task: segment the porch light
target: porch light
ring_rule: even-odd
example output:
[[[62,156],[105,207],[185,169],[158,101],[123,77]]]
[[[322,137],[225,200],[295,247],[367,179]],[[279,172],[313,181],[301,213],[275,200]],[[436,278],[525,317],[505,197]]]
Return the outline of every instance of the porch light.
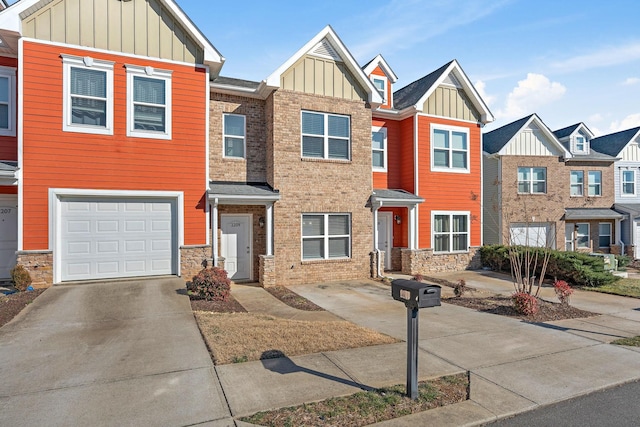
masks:
[[[265,224],[265,219],[264,217],[260,217],[259,220],[259,226],[262,228],[264,228]]]
[[[402,220],[400,215],[395,215],[394,219],[397,224],[401,224]]]

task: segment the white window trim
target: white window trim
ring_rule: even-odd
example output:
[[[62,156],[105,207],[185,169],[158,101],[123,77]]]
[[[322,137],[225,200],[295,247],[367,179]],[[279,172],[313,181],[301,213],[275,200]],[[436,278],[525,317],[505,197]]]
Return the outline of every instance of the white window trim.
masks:
[[[350,213],[342,213],[340,212],[332,213],[307,212],[300,215],[300,234],[301,232],[300,249],[301,261],[305,262],[309,262],[329,260],[344,260],[351,259],[352,255],[352,222]],[[331,237],[338,238],[349,237],[348,245],[349,253],[347,257],[329,257],[329,236],[328,231],[329,229],[328,220],[330,216],[347,216],[349,223],[349,235],[332,235]],[[304,236],[303,225],[304,216],[324,216],[324,228],[325,232],[324,235],[310,236]],[[324,245],[325,251],[323,258],[304,258],[303,243],[305,239],[317,239],[321,237],[324,239]]]
[[[431,171],[454,173],[463,173],[468,174],[471,172],[470,163],[470,151],[471,147],[470,138],[470,133],[469,128],[436,124],[432,123],[430,127],[430,147],[431,167]],[[433,136],[435,130],[445,130],[451,132],[465,133],[466,135],[467,148],[466,153],[466,162],[467,168],[454,168],[453,166],[447,167],[435,166],[434,161],[434,151]],[[452,165],[451,154],[453,150],[450,145],[449,152],[449,164]]]
[[[79,57],[62,54],[63,66],[63,131],[68,132],[74,132],[94,134],[113,135],[114,113],[113,101],[114,95],[113,71],[114,63],[113,61],[98,60],[88,56],[84,57]],[[106,124],[104,127],[100,126],[77,124],[72,123],[72,108],[70,86],[71,68],[83,68],[99,70],[106,72]]]
[[[384,163],[382,167],[376,166],[372,166],[373,171],[380,172],[387,172],[388,168],[388,133],[386,127],[382,127],[374,126],[372,129],[372,134],[375,132],[380,132],[384,134],[383,149],[373,149],[373,138],[372,141],[372,151],[380,151],[383,153],[383,157]]]
[[[529,192],[520,192],[519,187],[519,183],[525,181],[520,181],[518,177],[516,176],[517,194],[547,194],[548,187],[547,180],[547,168],[545,167],[531,166],[533,167],[523,166],[518,166],[516,169],[516,173],[517,175],[519,169],[530,169],[530,177],[532,177],[528,180],[529,186]],[[533,178],[533,169],[545,169],[545,181],[544,179],[545,186],[545,192],[533,192],[534,183],[543,182],[538,180],[534,181]]]
[[[168,140],[172,138],[172,71],[159,69],[149,66],[141,66],[125,64],[127,76],[127,137],[136,137]],[[155,131],[134,129],[134,105],[133,100],[134,76],[141,76],[165,81],[165,131]]]
[[[621,197],[634,197],[638,194],[636,189],[637,185],[636,180],[636,171],[632,169],[621,169],[620,172],[620,193]],[[625,193],[624,190],[624,184],[629,181],[624,181],[624,173],[626,172],[631,172],[633,175],[633,193]]]
[[[602,172],[600,171],[588,171],[587,178],[588,176],[587,189],[587,196],[590,197],[602,197],[603,193],[603,185]],[[592,173],[599,173],[600,177],[600,182],[592,185],[594,185],[594,187],[599,187],[599,192],[600,193],[591,195],[590,190],[592,186],[591,180],[590,177]]]
[[[222,128],[223,126],[222,135],[222,142],[223,158],[238,159],[245,159],[247,155],[246,150],[246,116],[241,114],[227,113],[223,113]],[[226,131],[225,124],[225,116],[235,116],[243,118],[243,134],[242,138],[243,142],[243,157],[236,156],[226,155],[226,137],[228,136],[234,138],[241,138],[236,135],[228,135],[224,132]]]
[[[311,159],[348,162],[351,161],[352,148],[351,127],[351,116],[347,115],[307,110],[301,110],[300,117],[300,129],[301,133],[300,142],[300,149],[301,157],[307,159]],[[320,137],[316,134],[306,134],[302,132],[302,119],[303,113],[320,114],[324,116],[324,126],[323,145],[324,143],[323,152],[323,157],[319,157],[305,156],[303,146],[304,142],[303,140],[304,136]],[[348,144],[348,154],[346,159],[329,157],[329,133],[328,118],[329,116],[342,117],[348,118],[349,122],[349,137],[330,137],[335,139],[346,140]]]
[[[584,197],[584,171],[573,170],[571,171],[570,172],[570,197]],[[571,176],[575,173],[579,173],[578,172],[582,173],[582,181],[579,185],[580,185],[580,194],[572,194],[571,191],[572,187],[575,185],[577,186],[578,184],[574,184],[571,180]]]
[[[591,246],[589,245],[590,239],[590,224],[588,223],[575,223],[575,242],[576,242],[574,250],[577,249],[584,248],[588,248]],[[578,234],[578,227],[581,225],[586,225],[587,227],[587,234],[586,232],[587,241],[586,246],[580,246],[578,242],[579,238],[581,235]]]
[[[386,76],[382,76],[373,74],[371,76],[371,80],[374,85],[377,91],[374,80],[378,79],[384,82],[384,90],[383,88],[384,93],[380,94],[383,100],[383,104],[381,105],[389,105],[388,86],[388,80]]]
[[[471,245],[471,225],[470,220],[471,216],[470,211],[431,211],[431,247],[434,254],[445,254],[464,253],[468,253]],[[451,222],[453,215],[466,215],[467,219],[467,250],[450,251],[436,251],[435,248],[435,215],[448,215]],[[449,239],[450,245],[449,249],[452,249],[453,240],[452,238],[454,233],[453,231],[453,227],[451,227],[451,231],[449,232],[450,240]],[[438,234],[444,234],[443,232]],[[456,234],[462,234],[461,232]]]
[[[16,136],[16,105],[17,101],[16,94],[16,68],[10,67],[0,66],[0,77],[7,78],[8,82],[8,125],[7,129],[0,129],[0,136]]]
[[[607,248],[611,246],[601,246],[600,245],[600,237],[604,236],[608,236],[609,238],[610,245],[613,240],[612,232],[613,230],[612,223],[608,222],[600,222],[598,226],[598,244],[599,248]],[[609,234],[600,234],[600,226],[602,225],[608,225],[609,227]]]

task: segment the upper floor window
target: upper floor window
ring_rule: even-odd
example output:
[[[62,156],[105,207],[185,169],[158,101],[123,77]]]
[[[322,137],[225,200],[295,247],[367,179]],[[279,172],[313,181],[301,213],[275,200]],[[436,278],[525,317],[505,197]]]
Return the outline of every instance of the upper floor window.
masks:
[[[621,175],[622,173],[621,180],[621,191],[623,196],[635,196],[636,192],[635,191],[635,170],[622,170]]]
[[[382,127],[373,127],[372,130],[372,165],[374,170],[386,171],[387,167],[387,132],[386,128]]]
[[[302,214],[302,260],[316,260],[339,258],[350,258],[351,236],[350,214]]]
[[[350,160],[350,116],[303,111],[301,119],[302,147],[302,156],[307,157],[329,159]]]
[[[534,167],[518,167],[518,193],[525,194],[542,194],[546,193],[546,168]]]
[[[159,70],[149,66],[145,67],[130,65],[126,65],[127,79],[127,136],[163,139],[171,139],[172,116],[171,95],[171,71]]]
[[[575,151],[578,152],[586,152],[587,150],[586,140],[585,137],[581,136],[577,136],[575,140]]]
[[[602,196],[602,180],[601,171],[588,171],[588,196]]]
[[[0,135],[5,136],[15,136],[15,109],[16,93],[15,76],[16,72],[15,68],[0,66]]]
[[[583,196],[583,191],[584,175],[583,171],[571,171],[570,176],[570,196]]]
[[[63,61],[63,89],[64,93],[63,104],[63,131],[113,135],[113,62],[94,59],[90,57],[83,58],[66,55],[62,55]]]
[[[469,172],[469,133],[468,129],[452,127],[432,126],[431,144],[432,148],[432,170],[446,171],[451,172]]]
[[[434,212],[433,217],[433,248],[434,252],[464,252],[468,251],[469,243],[469,214],[454,212],[450,213],[440,212]]]
[[[387,79],[386,77],[374,75],[373,77],[372,75],[372,81],[375,87],[379,93],[383,100],[383,104],[387,105]]]
[[[223,114],[223,128],[224,150],[224,157],[244,158],[245,154],[245,133],[246,129],[245,124],[245,115],[229,114]]]

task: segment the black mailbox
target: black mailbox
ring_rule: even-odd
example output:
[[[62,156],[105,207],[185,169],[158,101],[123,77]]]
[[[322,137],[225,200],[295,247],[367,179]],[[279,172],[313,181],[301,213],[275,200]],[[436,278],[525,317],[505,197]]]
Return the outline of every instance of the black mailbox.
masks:
[[[403,302],[407,308],[423,308],[441,306],[441,289],[439,285],[428,284],[412,280],[404,279],[397,279],[392,281],[392,297],[396,300]]]

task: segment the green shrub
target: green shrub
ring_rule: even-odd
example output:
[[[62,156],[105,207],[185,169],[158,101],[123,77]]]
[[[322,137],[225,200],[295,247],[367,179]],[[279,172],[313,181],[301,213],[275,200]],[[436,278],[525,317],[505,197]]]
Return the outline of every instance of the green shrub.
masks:
[[[18,264],[18,265],[11,269],[10,274],[15,287],[17,290],[23,292],[27,290],[28,286],[32,284],[32,279],[27,269],[22,265]]]
[[[550,250],[550,256],[546,271],[546,276],[569,282],[577,286],[591,286],[595,287],[610,284],[620,279],[604,269],[604,262],[602,257],[591,256],[585,253],[565,251]],[[501,245],[485,245],[480,250],[482,264],[494,270],[510,273],[511,269],[509,257],[509,247]],[[541,260],[546,249],[542,248],[527,248],[518,246],[511,249],[518,251],[523,251],[527,250],[534,254],[537,252]],[[542,265],[538,265],[537,271],[531,273],[539,276]]]
[[[618,266],[619,270],[620,268],[624,268],[631,264],[632,260],[632,258],[628,256],[624,255],[616,255],[615,257],[617,261]]]
[[[228,299],[230,292],[230,285],[231,281],[228,279],[226,271],[218,267],[202,269],[197,275],[193,277],[192,281],[188,286],[188,290],[195,296],[200,299],[204,299],[208,301],[225,301]]]

